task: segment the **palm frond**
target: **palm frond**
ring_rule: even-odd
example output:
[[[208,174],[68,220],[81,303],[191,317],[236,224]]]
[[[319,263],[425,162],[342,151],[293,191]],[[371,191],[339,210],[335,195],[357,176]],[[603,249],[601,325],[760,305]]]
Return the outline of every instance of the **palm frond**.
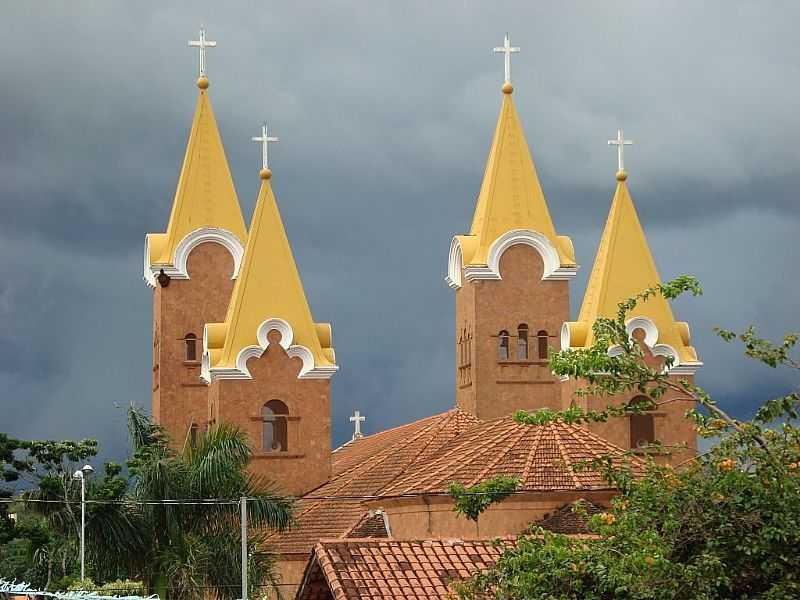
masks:
[[[147,446],[157,446],[166,444],[166,434],[163,428],[154,422],[140,407],[130,404],[127,415],[128,427],[129,435],[134,451],[139,450]]]
[[[182,455],[188,466],[190,481],[192,491],[202,497],[227,498],[237,498],[244,490],[244,480],[242,476],[253,454],[244,431],[229,424],[223,424],[211,429],[199,439],[197,446],[188,453]]]

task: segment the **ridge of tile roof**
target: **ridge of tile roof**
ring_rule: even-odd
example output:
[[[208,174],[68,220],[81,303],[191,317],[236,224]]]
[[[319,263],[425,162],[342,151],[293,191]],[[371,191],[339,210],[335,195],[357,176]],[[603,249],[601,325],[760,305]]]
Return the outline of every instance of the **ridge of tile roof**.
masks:
[[[446,493],[450,482],[457,482],[467,486],[475,485],[493,476],[505,475],[520,478],[520,491],[595,490],[606,490],[614,488],[598,472],[591,470],[574,471],[571,466],[582,461],[588,461],[605,454],[612,455],[614,465],[629,464],[635,475],[643,475],[645,464],[640,458],[623,456],[625,451],[580,426],[557,422],[536,426],[516,423],[511,416],[479,423],[451,442],[425,463],[415,465],[382,491],[385,495]]]
[[[267,542],[271,551],[280,554],[309,553],[319,539],[343,537],[362,521],[367,510],[362,504],[361,497],[379,494],[384,488],[414,465],[427,463],[446,444],[478,422],[474,416],[454,408],[449,411],[364,437],[338,448],[332,455],[332,475],[329,481],[296,502],[296,525],[288,531],[270,536]]]
[[[587,522],[576,510],[576,505],[581,504],[589,517],[604,511],[604,509],[589,501],[584,499],[579,500],[566,504],[532,524],[528,531],[530,531],[537,527],[541,527],[552,532],[571,535],[578,534],[589,534],[587,526]]]
[[[357,600],[369,598],[400,599],[452,598],[451,582],[463,580],[494,565],[504,550],[503,544],[493,540],[440,539],[426,540],[392,540],[336,539],[322,540],[314,546],[313,555],[306,568],[302,584],[296,596],[297,600],[314,600],[332,596],[336,600]],[[509,538],[505,544],[509,546],[515,542]]]
[[[383,513],[379,511],[369,511],[346,535],[347,538],[389,538]]]

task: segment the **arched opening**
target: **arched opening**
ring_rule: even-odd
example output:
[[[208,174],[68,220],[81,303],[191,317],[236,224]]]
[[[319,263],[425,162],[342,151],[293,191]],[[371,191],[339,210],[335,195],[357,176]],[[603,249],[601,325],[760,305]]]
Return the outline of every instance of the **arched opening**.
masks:
[[[184,338],[185,348],[185,361],[197,361],[197,336],[193,333],[187,333]]]
[[[498,360],[505,361],[509,359],[509,333],[505,330],[501,330],[498,335]]]
[[[640,448],[648,446],[656,441],[654,416],[650,413],[645,412],[631,414],[629,419],[630,433],[630,444],[631,448]],[[647,406],[653,403],[649,397],[643,396],[637,396],[630,401],[628,405],[637,406]]]
[[[525,323],[518,325],[517,352],[517,360],[528,360],[528,327]]]
[[[192,423],[190,427],[190,431],[189,440],[191,448],[196,448],[198,441],[198,435],[199,429],[197,423]]]
[[[549,345],[548,334],[546,330],[541,330],[537,332],[538,350],[538,355],[540,360],[544,360],[548,359],[549,355]]]
[[[262,447],[265,452],[285,452],[288,448],[288,408],[284,403],[278,400],[269,400],[262,408]]]

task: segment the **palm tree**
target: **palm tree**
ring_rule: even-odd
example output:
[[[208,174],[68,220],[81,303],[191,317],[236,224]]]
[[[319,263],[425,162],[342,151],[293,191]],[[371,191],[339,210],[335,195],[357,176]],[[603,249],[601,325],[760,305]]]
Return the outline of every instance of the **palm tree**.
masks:
[[[239,597],[241,571],[239,498],[248,497],[248,547],[263,549],[266,535],[272,531],[283,530],[290,526],[292,511],[291,501],[272,492],[270,483],[246,470],[253,453],[243,432],[225,423],[212,428],[199,438],[195,446],[188,446],[181,452],[173,451],[163,429],[137,408],[131,407],[128,414],[128,426],[133,448],[133,458],[127,462],[135,481],[129,495],[131,500],[124,522],[119,521],[117,511],[109,511],[102,520],[99,512],[92,514],[92,528],[87,534],[92,561],[95,565],[108,564],[118,571],[122,565],[129,575],[136,574],[164,599],[189,600],[211,595],[230,600]],[[254,591],[276,583],[271,555],[259,551],[250,557],[247,582]],[[137,533],[132,536],[129,526],[137,528]],[[199,502],[200,499],[215,499],[215,502]],[[184,501],[168,505],[163,501]]]

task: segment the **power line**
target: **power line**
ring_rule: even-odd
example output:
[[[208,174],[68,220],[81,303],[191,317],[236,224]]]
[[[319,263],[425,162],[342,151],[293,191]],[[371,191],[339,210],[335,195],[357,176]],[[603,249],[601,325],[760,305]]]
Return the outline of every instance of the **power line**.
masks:
[[[106,500],[88,499],[85,504],[108,505],[161,505],[170,506],[193,505],[225,505],[232,506],[240,504],[240,499],[208,498],[206,499],[182,499],[148,500],[127,499],[121,500]],[[349,500],[356,501],[387,500],[391,499],[414,498],[426,496],[450,496],[449,492],[414,492],[399,494],[346,495],[309,495],[298,497],[287,497],[286,500],[293,501],[307,500],[322,501]],[[19,503],[80,504],[80,500],[41,499],[25,498],[0,498],[0,503],[8,504]],[[547,492],[554,492],[565,491],[569,492],[580,491],[587,492],[616,490],[617,488],[609,486],[577,490],[573,488],[555,489],[548,489]],[[482,491],[466,491],[459,492],[458,496],[477,496],[494,495],[498,492]],[[535,493],[540,490],[532,490],[522,489],[503,493],[512,495]],[[245,497],[249,501],[263,500],[258,497]]]

